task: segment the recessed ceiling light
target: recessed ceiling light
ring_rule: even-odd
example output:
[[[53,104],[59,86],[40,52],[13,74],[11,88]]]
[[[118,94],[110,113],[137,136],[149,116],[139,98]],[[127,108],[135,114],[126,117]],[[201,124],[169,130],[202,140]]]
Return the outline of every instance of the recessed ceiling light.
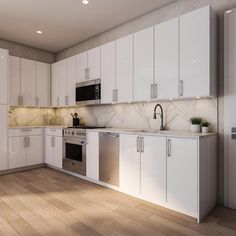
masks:
[[[86,5],[90,2],[87,0],[83,0],[82,3]]]
[[[227,10],[226,13],[227,14],[231,13],[233,11],[231,10]]]
[[[41,30],[37,30],[36,33],[38,34],[42,34],[42,31]]]

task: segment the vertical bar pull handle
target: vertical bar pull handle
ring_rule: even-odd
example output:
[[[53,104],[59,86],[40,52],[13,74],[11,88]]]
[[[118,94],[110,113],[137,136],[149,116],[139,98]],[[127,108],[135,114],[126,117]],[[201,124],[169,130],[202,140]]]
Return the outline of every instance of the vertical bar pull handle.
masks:
[[[169,138],[167,141],[167,153],[168,157],[171,157],[171,141]]]
[[[140,137],[137,137],[137,152],[140,152]]]
[[[155,98],[154,97],[153,90],[153,84],[150,85],[151,99]]]
[[[30,137],[27,137],[27,147],[30,147]]]
[[[183,82],[184,84],[183,80],[180,80],[180,96],[183,96],[184,95],[184,91]]]
[[[141,151],[143,154],[144,150],[144,137],[141,137]]]
[[[158,84],[154,84],[154,97],[157,98],[158,96]]]

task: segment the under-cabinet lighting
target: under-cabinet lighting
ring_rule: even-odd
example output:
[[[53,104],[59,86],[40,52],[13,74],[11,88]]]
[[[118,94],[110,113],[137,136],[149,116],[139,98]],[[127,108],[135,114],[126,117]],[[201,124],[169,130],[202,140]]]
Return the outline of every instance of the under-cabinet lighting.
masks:
[[[42,34],[42,31],[41,30],[37,30],[36,33],[38,34]]]
[[[200,97],[196,97],[196,99],[200,99]]]

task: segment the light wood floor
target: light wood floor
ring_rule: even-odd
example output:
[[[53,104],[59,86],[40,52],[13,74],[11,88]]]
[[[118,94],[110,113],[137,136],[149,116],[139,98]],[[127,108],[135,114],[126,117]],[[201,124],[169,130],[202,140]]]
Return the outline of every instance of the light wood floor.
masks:
[[[187,235],[196,236],[194,235],[231,236],[236,235],[236,211],[232,211],[218,206],[206,219],[202,224],[197,224],[194,219],[163,208],[128,196],[68,175],[46,168],[39,168],[41,169],[32,170],[19,173],[0,176],[0,236],[23,235],[62,235],[71,236],[75,235],[94,236],[100,235],[109,236],[139,236],[144,235],[151,236],[165,235],[172,236]]]

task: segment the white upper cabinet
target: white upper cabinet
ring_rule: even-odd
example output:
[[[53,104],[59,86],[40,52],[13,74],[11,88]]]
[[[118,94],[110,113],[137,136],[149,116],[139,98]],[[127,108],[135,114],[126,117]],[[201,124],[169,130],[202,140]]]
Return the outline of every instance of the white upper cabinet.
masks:
[[[68,105],[67,102],[67,98],[68,84],[67,79],[68,81],[68,73],[67,60],[64,60],[59,62],[59,92],[60,90],[59,99],[59,106],[64,106]]]
[[[36,62],[36,106],[42,107],[46,107],[50,106],[50,80],[51,68],[50,64],[48,64],[40,62]]]
[[[209,6],[207,6],[191,12],[184,15],[180,16],[180,24],[179,22],[180,30],[180,92],[180,96],[188,98],[197,96],[199,97],[212,96],[216,96],[216,72],[215,74],[216,66],[215,62],[216,58],[216,18],[215,14]]]
[[[21,58],[21,91],[22,105],[27,106],[35,106],[35,74],[36,62],[31,60]]]
[[[21,61],[20,57],[10,56],[9,57],[9,105],[14,106],[20,105],[20,97],[21,93],[20,89],[21,87],[20,72],[21,68],[20,67],[21,64],[20,59]]]
[[[59,72],[60,74],[59,62],[52,64],[52,70],[51,87],[51,104],[54,108],[55,107],[59,106],[59,101],[60,89],[59,85],[60,83]]]
[[[67,84],[68,82],[67,89],[67,94],[66,101],[67,105],[72,106],[76,105],[75,104],[75,93],[76,89],[77,75],[77,56],[73,56],[73,57],[68,58],[67,64],[68,68],[68,79]]]
[[[8,169],[8,105],[0,105],[0,131],[1,135],[0,144],[0,171]]]
[[[159,24],[155,26],[155,78],[154,93],[154,97],[158,99],[167,99],[178,98],[179,71],[179,18],[175,18],[168,21]]]
[[[198,192],[198,139],[171,138],[167,138],[167,142],[168,146],[167,151],[167,203],[175,209],[183,212],[190,213],[196,213],[198,209],[197,210]]]
[[[104,104],[108,104],[113,102],[114,100],[114,92],[116,85],[115,83],[116,79],[116,44],[114,40],[113,42],[111,42],[101,46],[101,103]]]
[[[87,72],[87,76],[89,80],[98,79],[102,78],[101,77],[101,56],[100,47],[96,47],[88,51],[88,63]]]
[[[77,55],[77,66],[78,80],[77,78],[78,82],[86,81],[84,80],[88,79],[87,66],[88,68],[88,55],[87,51],[82,53],[81,53]]]
[[[131,102],[133,99],[133,35],[129,35],[127,36],[117,40],[116,43],[116,90],[114,95],[115,97],[115,101],[118,102]]]
[[[151,27],[134,34],[134,101],[145,101],[149,100],[153,98],[153,89],[152,89],[154,81],[154,27]]]
[[[8,104],[8,58],[9,58],[8,54],[8,50],[0,49],[0,104]]]

